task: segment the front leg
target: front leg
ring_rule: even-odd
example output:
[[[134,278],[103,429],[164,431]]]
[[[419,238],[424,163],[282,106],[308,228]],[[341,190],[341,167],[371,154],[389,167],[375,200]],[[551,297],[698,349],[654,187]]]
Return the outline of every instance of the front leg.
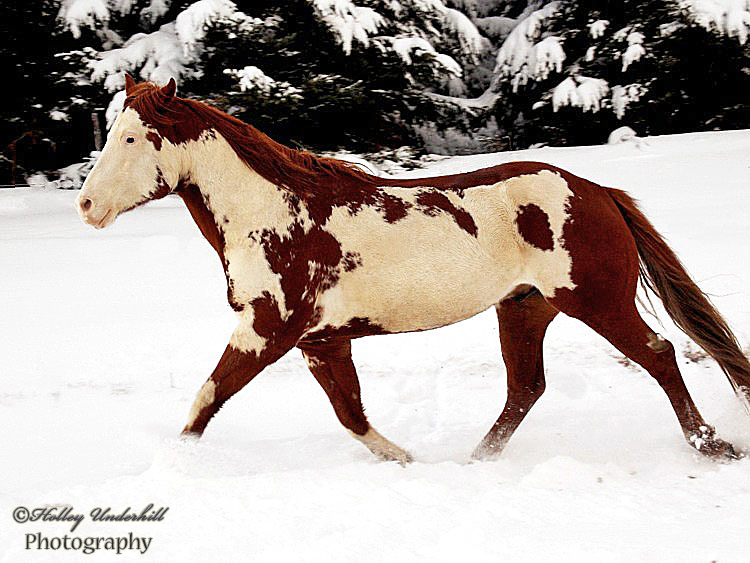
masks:
[[[359,383],[355,367],[352,360],[350,339],[334,340],[302,341],[296,345],[301,349],[310,370],[327,395],[340,422],[348,429],[352,436],[361,442],[381,460],[398,462],[403,465],[414,460],[409,453],[380,435],[369,423],[365,415],[361,401]]]
[[[201,437],[209,421],[225,402],[248,383],[268,365],[276,361],[292,348],[295,339],[274,334],[268,339],[262,337],[254,325],[253,318],[243,318],[233,334],[229,344],[211,375],[198,392],[189,414],[188,421],[182,432],[183,436]]]

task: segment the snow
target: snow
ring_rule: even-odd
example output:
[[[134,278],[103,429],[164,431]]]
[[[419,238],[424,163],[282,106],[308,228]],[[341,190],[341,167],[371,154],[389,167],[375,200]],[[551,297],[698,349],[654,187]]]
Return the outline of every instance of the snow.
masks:
[[[543,80],[547,78],[550,72],[554,71],[558,73],[562,71],[562,64],[565,59],[565,54],[561,44],[561,39],[554,36],[549,36],[536,44],[530,53],[529,62],[529,66],[533,69],[532,74],[536,80]]]
[[[199,0],[180,12],[175,21],[175,31],[181,42],[185,56],[193,55],[205,36],[206,29],[212,23],[220,19],[232,16],[236,11],[236,5],[229,0]]]
[[[602,36],[610,22],[607,20],[603,20],[599,19],[589,24],[589,32],[592,38],[596,39]]]
[[[494,39],[505,39],[518,23],[516,19],[502,16],[489,16],[487,17],[477,18],[475,21],[477,28],[481,30],[484,34]]]
[[[496,86],[500,79],[512,77],[513,90],[517,91],[518,87],[527,84],[529,79],[537,79],[546,78],[550,70],[560,68],[565,56],[558,38],[548,37],[537,43],[541,34],[544,21],[554,15],[558,7],[558,2],[550,2],[540,9],[532,12],[525,18],[520,21],[510,33],[498,51],[494,70]]]
[[[101,0],[68,0],[62,4],[59,16],[75,37],[79,37],[81,25],[95,28],[98,34],[105,39],[104,48],[90,64],[92,82],[101,81],[108,91],[114,93],[124,88],[124,73],[128,72],[141,78],[159,83],[166,83],[172,78],[178,80],[186,74],[188,64],[199,55],[203,39],[208,25],[222,18],[229,18],[238,14],[235,4],[228,0],[197,0],[181,11],[175,20],[167,23],[150,33],[137,33],[124,41],[106,26],[112,10],[126,15],[132,8],[132,1],[124,0],[105,2]],[[168,3],[163,0],[152,0],[140,13],[142,20],[153,22],[167,11]]]
[[[107,0],[62,0],[58,18],[64,22],[75,38],[81,37],[81,28],[86,27],[94,30],[98,23],[105,23],[109,21],[110,13]]]
[[[646,52],[643,43],[644,37],[642,33],[638,32],[630,32],[627,38],[628,47],[622,56],[622,72],[625,72],[631,64],[639,60]]]
[[[450,56],[437,52],[430,42],[423,38],[414,36],[403,36],[399,37],[379,37],[377,44],[382,47],[387,44],[407,65],[412,65],[412,53],[428,53],[432,55],[441,68],[450,75],[460,77],[463,71],[460,65]]]
[[[167,12],[171,3],[171,0],[151,0],[148,6],[142,9],[140,13],[143,18],[153,25],[156,21],[156,20]]]
[[[98,59],[90,63],[93,81],[104,80],[104,87],[112,93],[124,88],[124,73],[138,70],[137,74],[143,79],[165,84],[171,78],[179,79],[185,72],[185,65],[190,61],[183,51],[183,44],[176,31],[174,22],[162,26],[152,33],[139,33],[132,36],[122,47],[101,52]]]
[[[110,102],[105,113],[106,123],[107,123],[106,128],[109,131],[122,110],[126,97],[126,93],[123,83],[122,89],[115,93]]]
[[[569,77],[564,80],[553,89],[552,94],[553,111],[557,111],[564,106],[568,106],[581,107],[584,112],[589,111],[596,113],[601,107],[601,100],[609,93],[609,88],[606,80],[596,78],[581,76]]]
[[[444,18],[448,25],[457,34],[462,52],[466,55],[470,55],[474,62],[478,62],[478,57],[490,46],[490,42],[479,33],[479,31],[472,21],[463,13],[455,9],[449,8],[445,8]]]
[[[53,110],[49,112],[49,116],[52,120],[59,121],[66,121],[66,122],[70,120],[70,115],[65,112],[57,110]]]
[[[259,90],[264,94],[269,94],[272,90],[276,90],[275,96],[287,98],[292,97],[301,98],[301,90],[292,86],[287,82],[279,82],[266,75],[262,70],[254,66],[247,66],[241,69],[226,69],[222,72],[233,76],[238,80],[238,84],[242,92],[255,89]]]
[[[608,144],[612,145],[627,142],[634,141],[638,138],[636,133],[631,127],[627,126],[623,126],[616,129],[611,132],[608,138]]]
[[[0,561],[72,560],[74,552],[24,550],[25,534],[154,537],[146,555],[124,554],[122,561],[542,561],[746,561],[750,460],[718,465],[693,453],[683,439],[670,405],[656,383],[579,322],[561,316],[551,324],[546,341],[547,390],[498,460],[469,463],[469,454],[500,413],[505,395],[505,381],[493,312],[436,331],[359,339],[352,345],[369,417],[380,433],[411,451],[417,461],[406,467],[378,462],[341,427],[298,352],[289,353],[225,405],[198,444],[177,440],[195,394],[220,357],[234,325],[221,266],[179,199],[171,196],[129,213],[103,232],[82,225],[72,208],[75,192],[21,188],[0,191],[1,356],[0,433]],[[744,346],[750,341],[750,264],[747,260],[750,130],[655,137],[638,150],[632,143],[593,147],[550,148],[445,159],[408,175],[445,174],[520,159],[547,161],[602,184],[629,189],[731,323]],[[664,326],[647,321],[675,345],[688,387],[708,422],[740,449],[750,450],[750,422],[715,362],[688,360],[697,349],[660,313]],[[73,533],[61,522],[15,523],[10,516],[16,506],[39,507],[66,503],[87,517]],[[92,522],[88,513],[97,507],[140,510],[149,503],[170,508],[162,522]]]
[[[340,39],[345,53],[351,53],[353,41],[356,40],[366,46],[369,45],[369,36],[375,34],[385,22],[385,18],[372,8],[357,6],[349,0],[313,0],[313,4],[319,12],[323,19]]]
[[[611,88],[611,102],[613,110],[618,119],[622,119],[627,111],[627,107],[631,102],[638,101],[647,91],[645,87],[639,84],[630,84],[625,86],[617,85]]]
[[[744,45],[750,33],[750,0],[681,0],[681,4],[688,9],[695,21],[706,29],[717,31],[722,34],[737,38],[740,44]]]

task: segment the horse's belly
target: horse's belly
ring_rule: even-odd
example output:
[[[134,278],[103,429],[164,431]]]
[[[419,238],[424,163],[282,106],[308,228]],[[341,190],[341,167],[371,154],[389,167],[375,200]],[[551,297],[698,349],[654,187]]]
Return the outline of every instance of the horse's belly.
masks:
[[[399,332],[429,329],[453,323],[470,317],[497,303],[517,285],[522,267],[517,244],[510,244],[502,255],[488,252],[481,242],[462,233],[455,233],[441,240],[437,239],[431,244],[421,244],[418,237],[402,241],[400,245],[360,250],[361,265],[349,272],[344,272],[335,286],[324,293],[319,300],[320,320],[316,328],[344,326],[353,319],[363,319],[387,332]]]

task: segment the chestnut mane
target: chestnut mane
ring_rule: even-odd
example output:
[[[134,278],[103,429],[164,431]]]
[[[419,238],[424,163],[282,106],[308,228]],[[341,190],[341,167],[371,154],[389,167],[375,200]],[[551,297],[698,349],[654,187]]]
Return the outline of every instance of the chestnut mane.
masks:
[[[201,101],[166,95],[156,84],[146,82],[135,85],[128,93],[124,106],[136,110],[144,122],[154,127],[160,135],[175,144],[197,139],[213,130],[223,136],[239,157],[254,171],[269,181],[300,196],[318,196],[324,191],[338,193],[355,185],[370,187],[381,185],[388,181],[369,174],[355,164],[332,158],[319,157],[309,152],[292,149],[275,141],[252,126],[228,114]]]

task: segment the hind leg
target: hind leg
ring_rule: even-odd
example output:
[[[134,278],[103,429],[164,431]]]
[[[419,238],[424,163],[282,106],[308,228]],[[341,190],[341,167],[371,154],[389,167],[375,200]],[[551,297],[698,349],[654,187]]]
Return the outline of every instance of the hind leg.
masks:
[[[690,445],[701,453],[710,457],[739,458],[730,444],[717,438],[714,429],[705,422],[693,401],[686,387],[677,364],[672,344],[652,331],[640,316],[633,303],[629,303],[608,313],[588,316],[583,307],[575,307],[576,316],[604,337],[622,353],[645,369],[659,384],[669,399],[686,439]],[[550,300],[564,312],[568,306],[565,298]]]
[[[508,393],[505,406],[500,416],[491,429],[473,453],[475,459],[493,456],[501,452],[530,409],[543,393],[545,388],[542,342],[548,325],[558,312],[555,308],[549,305],[538,291],[533,289],[527,294],[502,300],[496,307],[499,322],[502,353],[506,367]]]
[[[359,382],[351,356],[351,344],[349,339],[335,340],[298,342],[309,368],[326,393],[340,422],[347,428],[349,432],[381,460],[394,461],[404,464],[412,461],[411,455],[379,434],[368,422],[361,402]]]

